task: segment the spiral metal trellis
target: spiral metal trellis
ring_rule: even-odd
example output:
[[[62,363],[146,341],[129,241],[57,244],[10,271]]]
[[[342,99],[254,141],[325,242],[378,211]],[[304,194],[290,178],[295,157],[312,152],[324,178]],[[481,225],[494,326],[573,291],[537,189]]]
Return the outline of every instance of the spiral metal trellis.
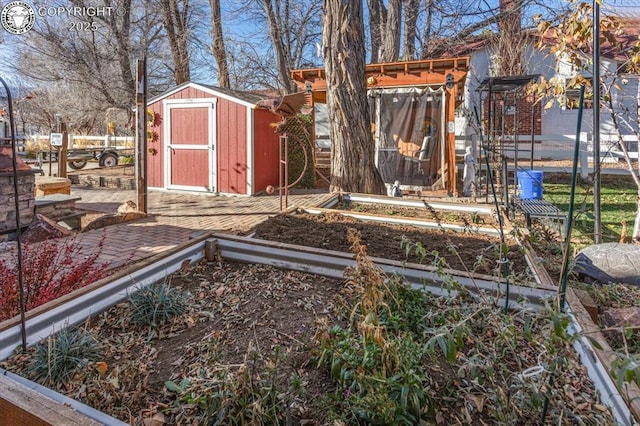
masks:
[[[280,176],[278,190],[280,198],[280,208],[283,209],[283,197],[284,199],[284,207],[288,207],[288,195],[289,189],[298,186],[305,188],[312,188],[315,184],[315,177],[312,158],[313,158],[311,135],[311,120],[309,115],[299,114],[298,115],[286,118],[283,122],[278,125],[278,133],[280,133]]]

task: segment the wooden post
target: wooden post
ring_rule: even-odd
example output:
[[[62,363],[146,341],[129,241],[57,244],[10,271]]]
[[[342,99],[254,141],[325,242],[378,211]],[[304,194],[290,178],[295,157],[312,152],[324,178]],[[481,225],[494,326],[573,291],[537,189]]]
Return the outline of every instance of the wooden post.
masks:
[[[205,241],[204,258],[209,262],[213,262],[220,258],[219,249],[217,245],[217,239],[213,238],[210,238]]]
[[[137,205],[138,211],[148,213],[147,204],[147,110],[146,65],[146,57],[137,60],[136,99],[136,159],[135,157],[136,169]]]
[[[62,135],[62,145],[61,145],[58,157],[58,177],[66,178],[68,177],[67,172],[68,145],[68,134],[63,123],[62,130],[63,128]]]
[[[447,135],[446,142],[447,170],[447,191],[450,196],[457,197],[457,170],[455,146],[455,114],[457,90],[457,80],[454,80],[454,85],[449,84],[446,91],[446,127]]]

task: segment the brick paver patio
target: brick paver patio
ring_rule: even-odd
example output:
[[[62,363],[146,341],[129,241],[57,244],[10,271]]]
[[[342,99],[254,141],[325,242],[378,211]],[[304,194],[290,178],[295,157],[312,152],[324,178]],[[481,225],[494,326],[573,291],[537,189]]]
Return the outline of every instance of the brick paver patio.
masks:
[[[104,239],[101,260],[115,267],[155,255],[184,243],[196,232],[211,231],[245,234],[258,224],[270,217],[280,212],[280,201],[278,195],[249,197],[239,196],[217,196],[213,195],[162,191],[150,191],[148,195],[148,217],[134,221],[113,225],[79,234],[75,237],[86,250],[94,250],[98,243]],[[72,195],[80,196],[81,200],[75,203],[78,209],[108,213],[115,213],[119,205],[129,200],[133,201],[137,199],[135,191],[129,191],[73,186],[71,191]],[[295,195],[289,195],[289,207],[316,206],[332,197],[325,192]],[[0,256],[8,256],[6,249]]]

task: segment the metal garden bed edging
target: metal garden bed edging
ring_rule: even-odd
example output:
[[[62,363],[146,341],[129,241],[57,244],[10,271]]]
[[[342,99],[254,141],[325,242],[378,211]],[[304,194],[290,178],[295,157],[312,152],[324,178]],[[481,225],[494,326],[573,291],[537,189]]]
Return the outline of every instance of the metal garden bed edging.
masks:
[[[573,343],[574,349],[579,356],[582,363],[587,369],[588,374],[599,391],[603,402],[610,407],[618,423],[622,425],[634,425],[633,416],[640,419],[640,402],[638,398],[640,392],[635,384],[629,384],[627,391],[629,392],[629,402],[620,392],[608,372],[611,368],[611,363],[604,353],[612,353],[612,350],[602,335],[598,326],[594,324],[589,314],[571,288],[567,288],[567,314],[571,317],[571,322],[568,327],[568,334],[581,336]],[[534,260],[530,265],[539,284],[549,287],[553,287],[553,281],[548,273],[541,263],[530,244],[526,241],[522,244]],[[600,345],[602,349],[596,349],[586,336],[587,334]]]
[[[220,255],[226,259],[249,263],[261,263],[285,269],[290,269],[327,276],[338,279],[343,278],[344,269],[356,265],[353,255],[341,252],[274,242],[247,237],[215,234],[210,237],[215,239]],[[445,296],[457,293],[451,292],[437,284],[443,282],[435,267],[395,261],[375,257],[371,257],[372,261],[386,273],[401,276],[414,287],[423,289],[439,296]],[[479,274],[462,274],[453,270],[444,270],[444,272],[453,276],[458,283],[476,294],[479,290],[488,295],[500,295],[502,284],[492,277]],[[547,288],[534,288],[527,286],[512,284],[510,288],[510,303],[518,307],[518,299],[525,298],[529,300],[532,306],[543,307],[543,300],[555,297],[555,291]]]
[[[92,314],[99,312],[125,299],[130,289],[147,286],[166,277],[180,268],[184,260],[194,261],[203,257],[202,249],[204,244],[204,237],[186,244],[173,251],[170,255],[157,262],[151,263],[140,268],[125,276],[110,282],[90,292],[81,295],[27,320],[26,324],[27,344],[32,345],[65,327],[79,324]],[[0,360],[6,359],[21,343],[21,326],[18,324],[0,332]]]
[[[432,222],[418,219],[403,217],[395,217],[376,215],[364,213],[355,213],[350,211],[330,209],[306,207],[301,209],[306,212],[312,214],[318,214],[330,212],[358,219],[364,221],[383,223],[407,225],[433,229],[445,229],[460,232],[464,231],[481,233],[493,236],[500,236],[500,230],[495,228],[481,227],[469,227],[461,225],[444,223]]]
[[[8,371],[0,368],[0,375],[4,376],[9,381],[25,387],[36,392],[57,403],[69,407],[82,415],[103,425],[114,426],[123,426],[128,424],[91,407],[74,399],[70,398],[51,389],[46,387]],[[90,423],[88,422],[83,420],[83,423]]]
[[[438,202],[423,200],[414,200],[395,197],[387,197],[362,194],[355,194],[344,194],[343,197],[349,197],[350,202],[355,202],[401,206],[419,208],[430,208],[436,210],[461,212],[474,214],[493,215],[493,207],[487,206],[483,206],[476,204],[469,204]],[[326,203],[320,207],[328,207]]]
[[[206,243],[203,238],[189,243],[186,247],[159,261],[145,266],[139,270],[41,314],[28,320],[29,343],[33,344],[62,328],[83,322],[90,315],[102,311],[126,297],[128,290],[151,284],[178,270],[185,260],[194,261],[202,258]],[[247,263],[259,263],[337,278],[343,278],[344,268],[355,264],[353,256],[345,253],[299,246],[224,234],[211,234],[208,241],[214,242],[221,256],[226,259]],[[583,337],[575,348],[590,372],[595,371],[594,383],[620,423],[629,424],[630,415],[616,388],[607,372],[583,355],[595,352],[588,339]],[[436,284],[442,280],[436,272],[423,265],[409,264],[377,258],[371,258],[385,273],[402,275],[414,287],[444,296],[454,295]],[[528,308],[541,306],[545,299],[555,297],[557,292],[548,288],[534,288],[512,284],[511,297],[514,301],[512,306],[518,306],[517,299],[521,297],[529,299]],[[454,277],[460,284],[472,291],[479,290],[500,300],[501,284],[487,276],[473,275],[465,277],[458,274]],[[13,327],[0,333],[0,359],[5,359],[20,343],[20,329]],[[73,408],[91,418],[100,417],[105,424],[123,424],[103,413],[95,414],[90,407],[76,401]],[[64,396],[48,389],[40,392],[62,404],[68,404]],[[39,385],[20,377],[19,382],[39,391]],[[573,317],[572,329],[579,333],[580,328]],[[12,374],[0,369],[0,374],[13,378]]]
[[[635,424],[629,407],[620,393],[607,370],[603,364],[599,359],[593,346],[586,336],[582,332],[582,328],[577,321],[575,314],[570,307],[566,311],[572,318],[567,331],[570,336],[576,335],[580,336],[576,340],[573,345],[574,349],[579,356],[581,362],[587,369],[587,373],[593,382],[595,387],[599,392],[603,403],[611,408],[613,414],[617,421],[622,425],[631,425]]]

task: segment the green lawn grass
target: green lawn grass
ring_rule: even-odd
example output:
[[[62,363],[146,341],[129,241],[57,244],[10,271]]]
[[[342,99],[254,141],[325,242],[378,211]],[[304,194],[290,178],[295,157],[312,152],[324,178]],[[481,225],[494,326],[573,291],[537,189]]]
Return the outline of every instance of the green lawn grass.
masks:
[[[607,175],[602,177],[601,190],[601,213],[602,235],[603,242],[620,242],[623,227],[622,223],[626,221],[626,238],[630,235],[633,229],[636,212],[638,189],[629,176]],[[574,215],[572,241],[587,243],[589,241],[593,242],[594,224],[593,189],[592,185],[578,184],[575,192]],[[545,181],[543,185],[545,200],[552,202],[565,212],[569,211],[570,193],[570,175],[552,178],[549,183]]]

